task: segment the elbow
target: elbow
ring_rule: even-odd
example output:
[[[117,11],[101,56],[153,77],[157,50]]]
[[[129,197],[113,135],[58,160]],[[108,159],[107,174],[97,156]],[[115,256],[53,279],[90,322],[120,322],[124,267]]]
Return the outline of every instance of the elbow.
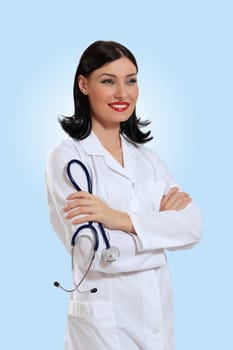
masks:
[[[192,241],[193,245],[195,245],[199,243],[201,241],[202,237],[202,233],[201,222],[197,223],[196,222],[195,228],[194,226],[191,233]]]
[[[200,212],[194,215],[188,220],[189,224],[184,226],[184,230],[182,234],[181,244],[174,247],[169,247],[168,250],[170,251],[183,250],[190,249],[197,245],[200,241],[202,237],[202,225]]]
[[[202,221],[200,209],[195,205],[193,205],[193,209],[191,214],[190,221],[189,229],[190,235],[190,242],[192,246],[195,245],[201,241],[202,237]]]
[[[196,208],[194,216],[195,216],[194,218],[195,222],[194,226],[195,228],[195,235],[197,244],[201,239],[202,237],[202,219],[200,210],[196,205]]]

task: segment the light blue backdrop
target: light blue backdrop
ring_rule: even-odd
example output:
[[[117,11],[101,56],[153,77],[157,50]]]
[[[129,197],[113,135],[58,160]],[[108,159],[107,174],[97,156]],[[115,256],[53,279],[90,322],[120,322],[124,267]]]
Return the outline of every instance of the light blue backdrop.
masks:
[[[53,288],[52,283],[55,278],[70,286],[70,261],[63,247],[50,226],[47,209],[44,182],[44,170],[48,150],[65,136],[57,123],[57,115],[73,113],[72,91],[73,77],[81,53],[91,42],[99,39],[120,41],[131,49],[137,57],[140,68],[139,81],[141,88],[137,114],[152,120],[155,139],[150,145],[159,152],[182,187],[189,192],[202,209],[203,219],[203,242],[192,250],[169,254],[175,292],[177,350],[215,349],[233,349],[232,332],[232,261],[231,257],[232,233],[232,148],[232,79],[232,8],[229,1],[132,1],[41,1],[12,1],[2,5],[1,12],[1,139],[1,271],[1,326],[0,349],[63,349],[63,341],[66,319],[67,295]]]

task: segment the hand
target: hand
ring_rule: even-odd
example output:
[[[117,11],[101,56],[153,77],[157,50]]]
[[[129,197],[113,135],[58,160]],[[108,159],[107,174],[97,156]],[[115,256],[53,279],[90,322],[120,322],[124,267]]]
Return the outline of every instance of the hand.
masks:
[[[184,209],[192,200],[189,196],[189,194],[185,192],[181,192],[178,187],[174,187],[170,189],[166,195],[164,195],[161,201],[160,207],[160,211],[171,210],[179,210],[177,211]]]
[[[73,193],[67,197],[68,203],[65,207],[63,212],[67,213],[66,219],[71,219],[76,218],[72,222],[72,224],[82,224],[86,222],[91,221],[100,222],[106,225],[111,218],[113,214],[113,210],[109,207],[102,201],[96,196],[84,191],[83,191]]]
[[[123,212],[118,211],[111,208],[96,196],[84,191],[82,191],[73,193],[67,197],[68,203],[64,208],[64,212],[67,213],[66,218],[69,219],[73,219],[71,224],[82,224],[90,221],[102,223],[106,228],[111,229],[116,229],[128,232],[134,233],[134,229],[130,218],[128,214]]]

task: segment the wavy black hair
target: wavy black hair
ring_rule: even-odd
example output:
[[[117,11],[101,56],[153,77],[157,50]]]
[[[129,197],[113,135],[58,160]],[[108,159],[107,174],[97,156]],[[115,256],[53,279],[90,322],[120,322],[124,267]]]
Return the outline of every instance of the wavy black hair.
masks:
[[[92,126],[88,96],[82,93],[79,87],[78,80],[79,76],[82,75],[88,77],[92,72],[106,64],[123,57],[127,57],[135,66],[138,72],[138,66],[134,55],[124,46],[119,43],[112,41],[96,41],[89,46],[83,53],[80,59],[75,75],[73,88],[74,108],[74,115],[69,117],[63,116],[59,119],[59,121],[64,131],[68,133],[72,138],[79,139],[84,139],[90,134]],[[120,131],[129,141],[137,143],[144,143],[149,141],[154,137],[150,136],[151,132],[152,131],[142,132],[141,128],[149,125],[151,121],[141,121],[136,115],[136,108],[128,120],[120,123]]]

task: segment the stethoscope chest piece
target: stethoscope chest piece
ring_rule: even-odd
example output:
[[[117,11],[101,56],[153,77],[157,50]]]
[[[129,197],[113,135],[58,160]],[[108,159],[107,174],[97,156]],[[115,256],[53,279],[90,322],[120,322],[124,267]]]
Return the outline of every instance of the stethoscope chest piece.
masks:
[[[104,248],[102,251],[102,255],[101,255],[103,260],[106,262],[112,262],[116,260],[120,256],[120,252],[118,248],[113,246],[112,246],[108,248]]]

